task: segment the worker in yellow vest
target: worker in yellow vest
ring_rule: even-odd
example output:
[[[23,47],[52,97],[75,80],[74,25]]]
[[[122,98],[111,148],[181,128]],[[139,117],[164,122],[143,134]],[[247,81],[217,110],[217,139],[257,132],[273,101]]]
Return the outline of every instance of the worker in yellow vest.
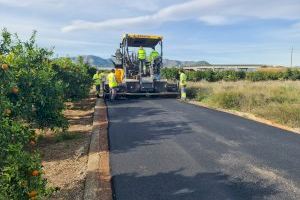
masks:
[[[156,69],[157,65],[157,62],[160,62],[156,60],[159,56],[158,50],[157,52],[155,49],[155,47],[152,47],[152,50],[149,57],[149,62],[151,63],[150,68],[150,75],[152,76],[154,73],[154,69],[156,72],[157,67]]]
[[[180,71],[180,79],[179,83],[181,91],[181,100],[186,100],[186,92],[187,80],[187,76],[184,72],[182,68]]]
[[[112,69],[110,73],[107,75],[107,79],[110,91],[110,99],[111,101],[115,100],[116,94],[116,88],[118,85],[117,81],[116,80],[115,73],[115,69]]]
[[[153,62],[158,56],[159,58],[159,53],[155,50],[155,46],[154,48],[153,46],[152,51],[150,54],[150,58],[149,56],[151,62]]]
[[[104,75],[104,74],[99,71],[101,70],[97,70],[97,71],[93,76],[94,86],[95,84],[97,96],[99,99],[100,95],[101,87],[102,83],[102,79]]]
[[[139,67],[140,71],[142,74],[146,74],[146,63],[145,65],[146,57],[146,52],[141,45],[139,49],[138,48],[138,53]]]

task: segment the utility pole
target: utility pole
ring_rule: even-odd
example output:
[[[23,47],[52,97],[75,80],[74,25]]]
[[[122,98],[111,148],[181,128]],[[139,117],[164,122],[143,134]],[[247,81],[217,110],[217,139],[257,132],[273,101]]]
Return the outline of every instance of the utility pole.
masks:
[[[294,50],[292,46],[291,53],[291,67],[293,67],[293,52]]]

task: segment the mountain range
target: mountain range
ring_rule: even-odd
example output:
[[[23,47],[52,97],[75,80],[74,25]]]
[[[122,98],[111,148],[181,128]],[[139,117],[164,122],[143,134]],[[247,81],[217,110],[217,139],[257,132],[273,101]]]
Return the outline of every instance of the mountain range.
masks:
[[[103,58],[93,55],[82,55],[82,56],[84,59],[84,61],[89,63],[90,65],[95,66],[99,68],[112,68],[113,66],[111,59],[107,59]],[[167,67],[176,67],[185,66],[202,65],[211,65],[207,62],[205,61],[183,61],[167,59],[164,59],[163,62],[164,66]],[[75,61],[78,59],[75,57],[70,58],[74,61]]]

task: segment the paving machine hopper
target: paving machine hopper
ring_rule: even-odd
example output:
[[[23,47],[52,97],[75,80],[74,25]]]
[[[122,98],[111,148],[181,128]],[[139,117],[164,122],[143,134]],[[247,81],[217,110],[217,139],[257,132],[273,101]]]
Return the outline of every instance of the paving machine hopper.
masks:
[[[116,79],[118,83],[117,92],[117,96],[160,96],[177,97],[179,93],[179,89],[177,81],[168,81],[165,79],[161,79],[160,72],[163,67],[163,36],[150,35],[130,34],[125,34],[122,39],[120,44],[120,48],[116,50],[115,54],[112,59],[115,69]],[[137,54],[138,50],[141,46],[145,49],[147,53],[147,57],[145,61],[145,68],[141,67]],[[155,48],[159,52],[159,56],[154,59],[149,59],[150,51]],[[104,94],[108,95],[109,93],[108,85],[105,84]]]

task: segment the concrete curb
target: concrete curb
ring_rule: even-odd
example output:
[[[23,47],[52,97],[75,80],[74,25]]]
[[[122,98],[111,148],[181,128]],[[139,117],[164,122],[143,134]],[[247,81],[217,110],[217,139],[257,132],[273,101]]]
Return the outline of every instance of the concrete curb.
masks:
[[[106,106],[103,99],[97,99],[94,111],[93,125],[89,150],[88,156],[87,173],[85,183],[84,196],[84,200],[112,200],[111,178],[110,174],[109,161],[109,157],[107,132],[108,124],[107,115],[107,111]]]
[[[266,119],[261,118],[249,113],[245,113],[237,111],[228,110],[217,108],[212,107],[196,101],[191,100],[193,101],[189,101],[185,102],[194,105],[203,107],[209,109],[234,115],[250,120],[252,120],[261,123],[277,128],[292,132],[298,134],[300,134],[300,131],[297,130],[280,124],[276,123]]]

